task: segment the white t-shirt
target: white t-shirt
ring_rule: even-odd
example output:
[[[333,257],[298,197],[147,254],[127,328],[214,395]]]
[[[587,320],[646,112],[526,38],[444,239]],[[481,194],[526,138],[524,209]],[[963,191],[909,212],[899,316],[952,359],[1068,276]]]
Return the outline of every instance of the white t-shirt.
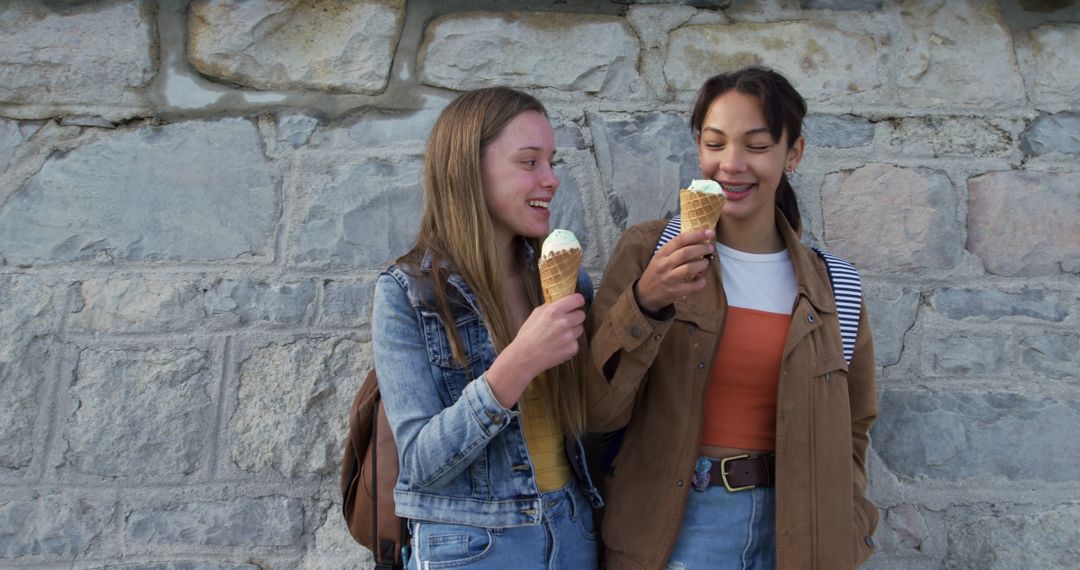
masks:
[[[720,260],[724,290],[729,306],[788,315],[792,312],[798,289],[793,267],[787,250],[768,254],[754,254],[742,252],[717,243],[716,247]]]

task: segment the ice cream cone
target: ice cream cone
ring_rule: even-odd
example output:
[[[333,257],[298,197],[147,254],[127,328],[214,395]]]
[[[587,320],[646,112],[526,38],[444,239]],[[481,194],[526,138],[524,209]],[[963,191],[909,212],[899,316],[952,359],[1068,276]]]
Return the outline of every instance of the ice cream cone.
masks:
[[[544,299],[545,303],[560,299],[575,292],[581,259],[581,249],[567,249],[555,251],[540,259],[539,264],[540,276]]]
[[[714,228],[720,216],[727,199],[722,193],[709,193],[688,189],[680,189],[681,225],[680,233],[686,233],[690,231]]]

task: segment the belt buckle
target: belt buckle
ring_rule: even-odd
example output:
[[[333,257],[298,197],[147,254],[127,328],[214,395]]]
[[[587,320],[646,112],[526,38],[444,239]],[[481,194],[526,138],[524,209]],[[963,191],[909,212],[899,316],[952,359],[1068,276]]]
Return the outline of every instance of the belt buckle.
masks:
[[[734,456],[723,458],[721,460],[721,478],[725,489],[729,492],[734,492],[752,489],[757,485],[752,485],[737,487],[732,487],[728,481],[727,476],[727,462],[750,458],[750,454],[744,454],[742,455]]]

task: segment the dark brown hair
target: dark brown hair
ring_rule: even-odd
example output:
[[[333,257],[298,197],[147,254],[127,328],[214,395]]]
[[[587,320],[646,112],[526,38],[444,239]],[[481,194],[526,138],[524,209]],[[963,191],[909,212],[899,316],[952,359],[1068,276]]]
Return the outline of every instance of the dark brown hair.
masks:
[[[714,100],[732,90],[759,99],[767,128],[775,141],[779,142],[786,132],[788,148],[792,148],[801,135],[802,122],[807,112],[806,102],[785,77],[771,69],[755,66],[750,66],[730,72],[716,75],[705,81],[699,90],[692,110],[691,125],[695,137],[700,136],[707,111]],[[802,224],[796,196],[785,172],[781,178],[776,194],[776,204],[792,228],[798,232]]]

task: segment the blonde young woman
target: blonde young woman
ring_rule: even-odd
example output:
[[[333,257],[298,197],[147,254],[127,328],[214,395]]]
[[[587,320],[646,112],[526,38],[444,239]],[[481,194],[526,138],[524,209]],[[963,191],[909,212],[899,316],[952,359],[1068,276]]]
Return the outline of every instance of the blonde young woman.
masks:
[[[805,144],[800,132],[807,105],[790,83],[775,71],[753,67],[711,77],[701,87],[690,118],[703,178],[719,182],[728,200],[715,228],[684,233],[656,249],[667,220],[645,222],[627,230],[612,255],[592,309],[590,416],[600,430],[627,427],[623,445],[604,481],[606,507],[602,532],[608,569],[851,569],[871,555],[878,512],[866,496],[868,431],[877,414],[873,347],[864,307],[852,306],[857,330],[845,344],[829,270],[822,256],[800,242],[801,218],[788,174],[800,164]]]
[[[597,554],[590,507],[601,503],[584,465],[580,437],[584,422],[582,386],[573,369],[585,318],[582,293],[542,305],[536,261],[539,240],[549,233],[550,204],[560,182],[553,171],[554,136],[544,107],[533,97],[507,88],[486,88],[461,95],[442,112],[428,139],[424,167],[424,209],[415,247],[378,277],[372,319],[373,352],[382,397],[400,455],[400,474],[394,493],[398,515],[408,518],[413,536],[410,569],[587,569],[596,567]],[[591,295],[591,284],[582,272],[578,288]]]

